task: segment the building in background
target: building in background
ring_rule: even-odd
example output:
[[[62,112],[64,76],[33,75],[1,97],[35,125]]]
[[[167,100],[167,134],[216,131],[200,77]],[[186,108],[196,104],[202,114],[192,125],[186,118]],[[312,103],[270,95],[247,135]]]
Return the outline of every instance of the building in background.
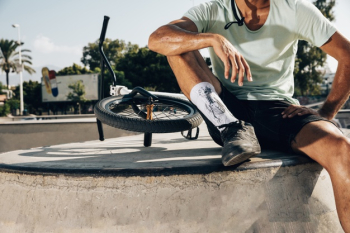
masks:
[[[0,95],[0,106],[4,105],[4,104],[7,99],[6,95]]]
[[[0,93],[0,105],[4,105],[4,103],[8,100],[13,98],[14,94],[12,90],[2,90],[2,93]]]

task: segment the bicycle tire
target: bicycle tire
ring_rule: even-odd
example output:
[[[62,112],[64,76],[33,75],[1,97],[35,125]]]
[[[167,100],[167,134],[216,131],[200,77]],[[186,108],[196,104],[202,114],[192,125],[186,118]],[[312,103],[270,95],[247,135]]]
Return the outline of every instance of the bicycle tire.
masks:
[[[162,95],[156,95],[159,99],[154,102],[155,106],[153,113],[156,117],[154,120],[146,120],[146,111],[143,105],[146,105],[148,98],[138,95],[137,95],[131,99],[127,99],[122,96],[113,96],[101,100],[94,106],[94,112],[97,118],[102,122],[113,127],[136,132],[155,133],[166,133],[184,131],[199,126],[203,120],[195,106],[194,106],[188,101],[178,98]],[[171,112],[167,116],[165,113],[167,111]],[[137,109],[141,110],[137,115]]]

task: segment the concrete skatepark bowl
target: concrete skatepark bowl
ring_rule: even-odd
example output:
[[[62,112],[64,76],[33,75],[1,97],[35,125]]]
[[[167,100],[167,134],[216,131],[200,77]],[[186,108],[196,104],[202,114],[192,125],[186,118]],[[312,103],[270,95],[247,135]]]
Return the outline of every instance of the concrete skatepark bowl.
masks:
[[[247,233],[264,232],[269,233],[292,232],[298,233],[307,232],[343,232],[338,220],[330,178],[327,172],[318,164],[306,157],[271,151],[267,151],[238,166],[225,168],[221,163],[221,149],[210,138],[202,123],[199,139],[192,142],[181,137],[180,133],[162,134],[154,134],[152,147],[148,148],[143,147],[143,135],[138,135],[104,140],[104,142],[94,141],[56,145],[8,152],[0,154],[0,232],[163,232],[239,232]]]

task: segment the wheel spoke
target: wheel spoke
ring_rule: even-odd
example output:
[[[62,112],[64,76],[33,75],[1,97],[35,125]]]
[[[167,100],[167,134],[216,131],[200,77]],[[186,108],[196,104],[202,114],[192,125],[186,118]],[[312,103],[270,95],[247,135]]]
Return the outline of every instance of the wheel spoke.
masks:
[[[139,95],[131,98],[127,96],[115,96],[103,99],[97,103],[94,109],[96,117],[102,122],[113,127],[139,132],[158,133],[167,133],[187,130],[191,127],[197,127],[202,121],[202,120],[196,108],[187,101],[171,97],[159,95],[157,99],[152,102],[153,107],[150,108],[149,103],[149,99]],[[150,117],[150,113],[153,115],[152,120],[145,120]]]
[[[174,120],[183,118],[190,114],[189,112],[182,108],[181,105],[162,103],[155,103],[153,109],[152,113],[155,120]],[[109,104],[109,108],[113,113],[118,114],[125,117],[131,118],[135,118],[144,119],[142,115],[144,116],[147,112],[146,104],[142,103],[134,103],[134,104],[126,102],[119,104],[116,102]],[[135,108],[133,110],[132,104]]]

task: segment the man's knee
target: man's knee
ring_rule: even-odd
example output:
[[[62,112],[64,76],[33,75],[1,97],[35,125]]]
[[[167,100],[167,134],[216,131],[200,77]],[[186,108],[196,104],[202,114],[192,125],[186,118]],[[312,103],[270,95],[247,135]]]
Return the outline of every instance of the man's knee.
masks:
[[[194,60],[195,58],[194,54],[192,53],[194,52],[186,52],[188,53],[178,54],[180,55],[167,56],[167,59],[170,65],[175,63],[178,62],[190,62]]]
[[[321,121],[316,121],[310,122],[303,126],[296,136],[295,139],[294,143],[292,145],[296,148],[301,148],[320,140],[327,140],[327,138],[338,139],[343,138],[343,135],[339,129],[333,124],[327,121],[323,121],[319,120]]]
[[[317,122],[312,122],[304,126],[297,135],[294,142],[292,143],[292,147],[295,151],[302,152],[306,154],[318,162],[329,170],[333,170],[345,166],[350,168],[350,140],[342,134],[338,128],[331,123],[326,121],[315,121]]]
[[[337,137],[335,141],[330,145],[328,146],[335,148],[334,152],[329,157],[327,166],[325,167],[329,173],[336,174],[343,176],[348,176],[350,172],[350,144],[348,138],[344,137]]]
[[[338,148],[338,152],[339,153],[335,154],[336,163],[337,163],[336,167],[343,166],[345,165],[346,166],[350,169],[350,143],[349,139],[344,136],[342,137],[337,138],[337,143],[334,143],[337,145],[333,145],[337,148]]]
[[[181,60],[181,56],[180,55],[176,55],[174,56],[167,56],[167,60],[172,69],[174,69],[173,66],[174,65],[180,60]]]

